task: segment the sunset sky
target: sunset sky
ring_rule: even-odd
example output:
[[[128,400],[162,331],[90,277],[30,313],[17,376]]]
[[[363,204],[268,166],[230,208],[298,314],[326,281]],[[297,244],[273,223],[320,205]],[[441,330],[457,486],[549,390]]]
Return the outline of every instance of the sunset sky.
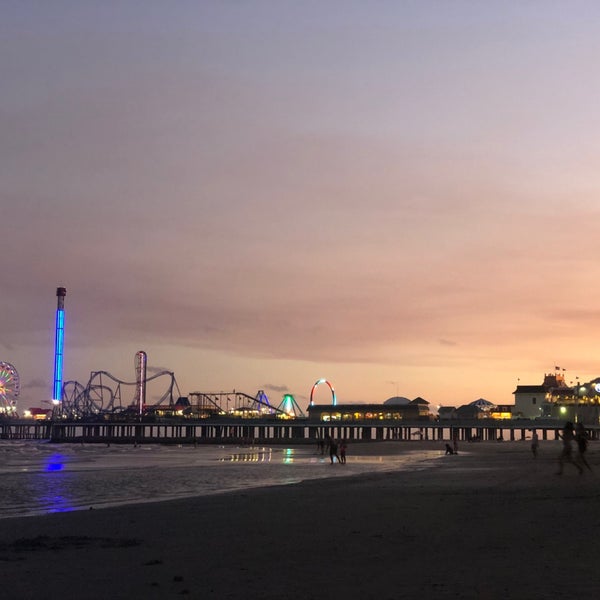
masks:
[[[0,358],[18,368],[22,387],[19,406],[40,406],[52,396],[56,286],[67,287],[64,379],[86,383],[92,371],[106,370],[124,381],[134,381],[134,354],[144,349],[151,369],[174,371],[181,393],[240,390],[252,395],[262,388],[276,405],[287,392],[305,409],[313,382],[324,376],[335,386],[339,402],[380,402],[391,396],[423,397],[434,405],[460,405],[482,397],[496,403],[512,403],[516,384],[541,384],[544,373],[566,368],[566,382],[600,376],[598,357],[600,270],[600,5],[596,2],[327,1],[63,1],[0,0],[0,156],[3,264],[0,323]],[[329,403],[332,397],[320,385],[316,403]]]

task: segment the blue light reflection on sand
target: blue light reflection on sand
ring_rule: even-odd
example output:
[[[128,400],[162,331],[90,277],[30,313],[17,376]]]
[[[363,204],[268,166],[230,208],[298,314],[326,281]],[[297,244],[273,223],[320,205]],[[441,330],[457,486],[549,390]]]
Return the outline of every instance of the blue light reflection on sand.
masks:
[[[45,470],[49,472],[52,471],[59,471],[63,470],[64,464],[64,460],[62,454],[54,454],[46,459],[46,465]]]
[[[32,501],[45,508],[46,512],[65,512],[73,510],[74,506],[64,494],[64,475],[63,471],[65,464],[65,460],[62,454],[53,454],[45,459],[45,473],[40,475],[46,479],[43,485],[33,488],[45,491],[37,498],[33,498]]]

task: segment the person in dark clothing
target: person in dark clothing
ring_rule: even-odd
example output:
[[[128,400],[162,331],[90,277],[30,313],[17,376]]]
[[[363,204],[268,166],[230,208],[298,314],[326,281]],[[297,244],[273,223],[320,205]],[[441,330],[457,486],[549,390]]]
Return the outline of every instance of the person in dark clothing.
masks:
[[[573,423],[567,422],[559,436],[562,440],[563,446],[562,450],[559,456],[559,468],[558,475],[562,475],[563,471],[564,463],[567,462],[575,466],[578,470],[580,474],[584,471],[580,464],[574,461],[572,454],[572,442],[575,440]]]
[[[339,446],[340,463],[345,465],[346,461],[346,452],[347,446],[346,441],[342,439]]]
[[[329,452],[331,464],[335,463],[334,462],[334,458],[337,458],[338,463],[341,462],[338,453],[338,445],[336,441],[332,438],[330,439],[329,448]]]
[[[587,449],[587,436],[585,428],[581,422],[578,422],[575,427],[575,439],[577,446],[577,461],[584,466],[590,471],[592,470],[590,466],[585,457],[585,453]]]

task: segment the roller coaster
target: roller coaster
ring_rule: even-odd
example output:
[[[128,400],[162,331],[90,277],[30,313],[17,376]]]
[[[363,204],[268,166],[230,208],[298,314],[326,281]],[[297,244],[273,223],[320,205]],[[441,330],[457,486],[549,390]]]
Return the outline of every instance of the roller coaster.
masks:
[[[135,412],[138,399],[139,381],[128,382],[119,379],[106,371],[93,371],[86,385],[76,381],[67,381],[63,384],[61,404],[56,407],[54,417],[66,419],[86,419],[103,415],[114,415]],[[153,403],[152,407],[145,407],[146,412],[161,406],[174,406],[181,395],[173,372],[167,371],[161,371],[145,379],[146,383],[167,381],[166,390],[164,385],[159,390],[160,394]],[[132,401],[123,400],[123,390],[133,388]]]
[[[244,418],[263,417],[292,418],[305,416],[292,395],[286,394],[280,404],[276,407],[271,404],[264,390],[259,390],[254,397],[242,392],[233,390],[232,392],[207,393],[203,392],[191,392],[189,396],[191,401],[190,411],[200,418],[225,415]]]
[[[77,381],[66,381],[63,386],[62,403],[54,409],[53,419],[86,420],[101,418],[128,418],[158,416],[172,416],[192,418],[206,418],[227,416],[241,418],[293,418],[305,416],[291,394],[285,394],[281,403],[276,407],[272,405],[264,391],[260,389],[254,397],[241,391],[223,392],[192,392],[186,397],[182,397],[173,372],[161,371],[145,379],[145,384],[163,384],[154,395],[156,399],[150,404],[144,405],[142,415],[138,413],[139,393],[139,380],[129,382],[121,380],[106,371],[94,371],[85,385]]]

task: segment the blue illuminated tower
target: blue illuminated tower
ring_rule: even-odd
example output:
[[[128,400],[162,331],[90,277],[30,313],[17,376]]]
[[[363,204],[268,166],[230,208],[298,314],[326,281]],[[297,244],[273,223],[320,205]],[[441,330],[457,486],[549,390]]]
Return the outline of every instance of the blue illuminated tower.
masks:
[[[64,331],[64,299],[66,295],[66,288],[62,287],[58,287],[56,291],[57,303],[55,337],[55,351],[54,374],[54,383],[52,400],[55,405],[59,404],[62,399],[63,375]]]

